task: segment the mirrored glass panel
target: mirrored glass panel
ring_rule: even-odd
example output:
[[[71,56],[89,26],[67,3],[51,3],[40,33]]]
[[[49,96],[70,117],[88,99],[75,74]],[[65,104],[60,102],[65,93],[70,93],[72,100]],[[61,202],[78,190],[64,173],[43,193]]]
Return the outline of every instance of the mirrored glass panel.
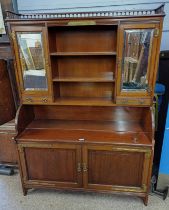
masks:
[[[153,29],[133,29],[129,30],[129,29],[124,31],[124,47],[123,51],[122,70],[122,90],[127,91],[139,91],[139,90],[143,91],[147,90],[148,86],[148,63],[152,42],[153,33]]]
[[[17,38],[18,42],[20,59],[22,70],[23,79],[24,85],[24,89],[29,91],[36,90],[47,90],[47,80],[45,66],[44,60],[44,56],[42,40],[42,33],[40,32],[18,32],[17,34]]]

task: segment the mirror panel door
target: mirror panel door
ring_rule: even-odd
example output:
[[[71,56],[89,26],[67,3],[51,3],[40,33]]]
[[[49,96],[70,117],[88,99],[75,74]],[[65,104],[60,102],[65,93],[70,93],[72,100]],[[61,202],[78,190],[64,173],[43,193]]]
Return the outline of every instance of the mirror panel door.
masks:
[[[46,72],[45,65],[44,51],[42,39],[42,32],[17,32],[16,35],[17,35],[17,39],[19,51],[19,55],[21,64],[24,90],[27,91],[36,91],[34,90],[41,91],[46,90],[48,89]]]
[[[119,26],[119,32],[118,46],[117,55],[118,53],[117,61],[118,65],[117,66],[117,71],[116,94],[116,103],[119,104],[147,105],[151,105],[153,97],[153,92],[155,81],[156,74],[157,70],[156,65],[156,59],[158,42],[160,37],[159,32],[159,24],[123,24]]]

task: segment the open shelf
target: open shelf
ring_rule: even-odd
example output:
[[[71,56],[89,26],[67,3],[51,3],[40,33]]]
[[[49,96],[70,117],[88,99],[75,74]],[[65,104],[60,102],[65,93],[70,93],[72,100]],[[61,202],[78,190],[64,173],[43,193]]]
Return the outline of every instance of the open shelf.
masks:
[[[78,77],[80,78],[74,77],[66,77],[68,78],[64,77],[66,78],[62,77],[55,77],[54,79],[53,77],[53,82],[115,82],[115,81],[114,79],[110,77],[111,78],[94,78],[96,77],[91,78],[87,78],[81,77],[82,78]]]
[[[110,82],[74,82],[71,81],[67,82],[54,82],[53,85],[54,89],[54,93],[55,103],[59,103],[63,104],[68,102],[68,104],[70,103],[74,104],[78,103],[82,104],[82,103],[86,104],[88,100],[90,105],[91,103],[96,104],[102,103],[103,106],[104,104],[104,100],[109,100],[109,101],[113,99],[114,97],[114,83]]]
[[[112,56],[76,56],[78,57],[72,56],[65,56],[57,57],[51,56],[51,62],[52,76],[54,80],[58,80],[58,78],[72,78],[73,81],[75,77],[77,80],[81,80],[83,77],[85,82],[87,77],[88,78],[92,80],[102,80],[103,78],[103,81],[112,80],[113,77],[114,79],[115,74],[115,70],[116,64],[115,66],[116,61],[116,57]]]
[[[52,56],[98,56],[113,55],[111,56],[118,54],[115,52],[54,52],[49,54]]]
[[[97,25],[93,26],[78,26],[68,27],[70,26],[62,27],[57,27],[59,26],[48,28],[49,46],[49,50],[51,54],[51,55],[62,56],[66,56],[73,55],[71,56],[84,55],[102,55],[106,54],[110,55],[111,54],[115,55],[117,42],[117,26],[113,25]]]

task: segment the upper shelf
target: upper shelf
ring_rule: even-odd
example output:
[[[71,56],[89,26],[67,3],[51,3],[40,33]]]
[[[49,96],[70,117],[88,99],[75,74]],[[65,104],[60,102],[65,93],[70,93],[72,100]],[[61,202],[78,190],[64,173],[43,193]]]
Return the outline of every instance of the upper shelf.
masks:
[[[58,77],[53,78],[53,81],[56,82],[115,82],[115,80],[111,77],[103,78],[105,77],[101,78],[97,77],[98,78],[94,77],[88,78],[80,77],[82,78],[73,77],[69,77],[65,78],[61,77],[62,78]]]
[[[118,53],[114,52],[54,52],[49,54],[52,56],[96,56],[100,55],[100,56],[104,55],[102,56],[109,55],[115,55]]]
[[[27,19],[64,19],[73,19],[92,18],[96,18],[100,17],[102,18],[107,17],[105,18],[110,18],[117,17],[115,18],[128,17],[132,17],[145,16],[143,17],[150,16],[163,16],[165,15],[164,10],[164,4],[161,4],[160,6],[154,9],[148,9],[128,10],[124,10],[110,11],[84,12],[77,12],[57,13],[40,13],[30,14],[32,13],[26,14],[18,14],[10,11],[6,11],[7,15],[7,20],[14,19]],[[91,23],[89,24],[95,24],[93,23],[95,22]]]

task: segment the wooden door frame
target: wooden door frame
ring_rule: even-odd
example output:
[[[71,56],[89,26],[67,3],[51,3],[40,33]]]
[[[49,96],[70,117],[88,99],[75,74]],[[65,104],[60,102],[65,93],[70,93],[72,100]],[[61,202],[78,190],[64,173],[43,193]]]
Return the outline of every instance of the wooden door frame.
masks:
[[[30,25],[25,26],[12,26],[11,30],[12,30],[11,35],[13,43],[13,49],[15,53],[16,63],[15,69],[17,76],[17,81],[21,96],[35,96],[33,97],[47,96],[52,97],[52,86],[51,75],[51,71],[49,63],[49,58],[47,36],[46,28],[45,26],[37,25]],[[24,90],[24,84],[23,80],[22,71],[23,71],[21,66],[19,53],[19,49],[16,32],[29,32],[27,33],[34,32],[41,32],[42,34],[41,39],[42,37],[42,43],[45,69],[46,70],[47,86],[47,90],[42,90],[38,91],[36,90],[34,91]]]

